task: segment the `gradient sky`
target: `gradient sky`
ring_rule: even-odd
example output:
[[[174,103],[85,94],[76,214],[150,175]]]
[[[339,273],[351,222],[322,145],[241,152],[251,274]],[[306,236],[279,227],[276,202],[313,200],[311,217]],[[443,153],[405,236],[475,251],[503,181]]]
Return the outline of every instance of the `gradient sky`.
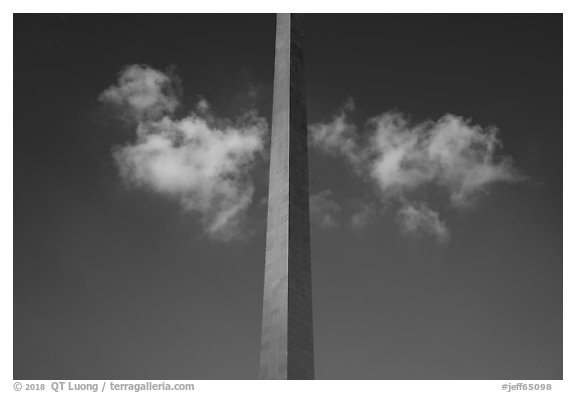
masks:
[[[189,110],[202,95],[219,116],[230,117],[252,106],[270,122],[273,73],[275,17],[266,15],[89,15],[16,15],[14,23],[14,379],[257,379],[264,267],[266,208],[261,202],[267,191],[267,167],[263,158],[253,170],[256,195],[244,226],[249,234],[244,240],[224,242],[206,238],[196,216],[184,214],[176,202],[122,182],[110,151],[134,139],[134,128],[109,117],[98,100],[99,93],[116,82],[118,72],[128,64],[146,64],[162,71],[174,65],[183,85],[182,111]],[[450,240],[443,245],[429,237],[408,236],[400,231],[393,215],[382,215],[366,228],[356,229],[344,222],[330,229],[312,224],[313,295],[316,379],[561,379],[562,367],[562,15],[390,15],[305,15],[308,115],[310,124],[328,120],[349,97],[355,101],[354,119],[359,123],[389,110],[399,110],[418,122],[452,113],[471,119],[474,124],[499,127],[504,153],[527,180],[494,186],[468,209],[439,208],[450,231]],[[339,204],[374,192],[354,175],[345,162],[310,151],[310,191],[332,190]]]

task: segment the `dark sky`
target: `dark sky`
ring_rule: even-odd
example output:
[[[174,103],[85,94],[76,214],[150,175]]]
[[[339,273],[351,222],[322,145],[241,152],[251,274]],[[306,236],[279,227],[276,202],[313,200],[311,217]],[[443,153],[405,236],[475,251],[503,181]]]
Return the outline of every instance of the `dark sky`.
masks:
[[[265,246],[265,209],[254,206],[246,223],[253,235],[246,240],[222,243],[204,238],[194,216],[184,215],[175,202],[121,183],[110,150],[134,137],[134,129],[105,116],[96,97],[115,81],[120,68],[129,64],[146,64],[161,70],[175,65],[184,85],[184,109],[202,94],[223,117],[235,114],[245,105],[247,88],[258,90],[257,108],[269,121],[271,117],[275,16],[263,15],[61,15],[16,15],[14,23],[14,379],[256,379],[258,366]],[[443,211],[451,232],[450,242],[442,246],[431,239],[406,237],[386,215],[360,232],[347,226],[328,229],[312,226],[313,289],[316,379],[561,379],[562,375],[562,15],[305,15],[308,107],[309,123],[327,119],[349,96],[355,100],[358,121],[395,108],[420,121],[452,113],[473,119],[474,124],[498,126],[505,153],[528,180],[496,186],[470,209]],[[311,191],[334,189],[346,198],[368,193],[342,164],[312,153],[310,160]],[[256,170],[257,200],[266,194],[266,167],[263,161]]]

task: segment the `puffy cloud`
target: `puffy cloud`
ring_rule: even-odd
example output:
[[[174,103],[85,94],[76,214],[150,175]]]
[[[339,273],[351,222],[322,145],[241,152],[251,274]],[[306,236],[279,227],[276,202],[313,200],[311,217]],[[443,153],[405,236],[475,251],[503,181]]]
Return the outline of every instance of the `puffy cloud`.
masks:
[[[440,220],[438,213],[430,209],[427,205],[422,203],[416,204],[407,203],[403,205],[399,211],[397,216],[402,232],[406,234],[410,234],[419,235],[423,234],[430,235],[436,238],[439,242],[444,243],[448,241],[449,237],[449,232],[445,223]]]
[[[334,227],[338,226],[337,216],[340,214],[341,208],[339,204],[333,200],[333,194],[329,189],[310,195],[310,212],[312,221],[316,223],[320,226],[326,228]]]
[[[501,145],[496,127],[483,127],[459,116],[448,114],[435,121],[429,120],[416,123],[400,112],[390,111],[369,119],[362,129],[350,121],[349,116],[354,107],[353,102],[349,100],[330,120],[310,126],[310,140],[313,147],[324,153],[345,158],[357,174],[373,183],[379,191],[378,196],[379,201],[406,201],[427,193],[431,188],[440,189],[448,196],[450,205],[458,207],[470,205],[497,183],[518,181],[524,178],[514,169],[511,158],[497,155]],[[357,212],[352,219],[353,226],[361,227],[363,223],[361,212]],[[425,211],[421,208],[414,211]]]
[[[370,120],[369,124],[375,130],[370,139],[372,161],[367,163],[371,175],[385,194],[404,194],[418,188],[432,185],[440,187],[447,191],[453,204],[458,205],[466,205],[496,182],[513,181],[520,178],[512,165],[511,159],[505,158],[500,159],[495,155],[501,143],[497,137],[497,129],[493,127],[483,128],[461,117],[449,114],[436,121],[428,121],[411,125],[403,114],[396,112],[388,112]]]
[[[137,114],[138,123],[135,140],[115,148],[114,157],[122,177],[129,183],[146,188],[160,194],[177,200],[184,209],[199,216],[205,232],[212,238],[227,240],[241,235],[238,226],[246,210],[252,202],[254,189],[249,173],[262,149],[267,127],[266,121],[254,112],[248,112],[236,120],[219,119],[211,114],[209,104],[204,100],[200,101],[193,112],[181,119],[173,119],[167,116],[159,117],[163,113],[171,113],[179,102],[172,103],[162,86],[174,83],[168,75],[146,67],[131,66],[124,69],[128,76],[121,74],[117,86],[107,89],[102,95],[111,96],[118,95],[125,98],[109,103],[115,103],[123,109]]]
[[[178,93],[180,88],[180,81],[174,74],[164,73],[148,66],[135,64],[124,67],[119,74],[117,84],[106,89],[99,96],[99,100],[116,108],[122,117],[130,121],[138,121],[155,120],[166,114],[172,114],[179,105]]]

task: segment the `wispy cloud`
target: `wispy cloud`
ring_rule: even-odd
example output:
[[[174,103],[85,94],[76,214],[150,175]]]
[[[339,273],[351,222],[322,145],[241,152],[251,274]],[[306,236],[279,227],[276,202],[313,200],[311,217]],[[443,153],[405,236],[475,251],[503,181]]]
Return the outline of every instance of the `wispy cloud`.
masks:
[[[341,207],[333,198],[332,190],[324,190],[310,196],[310,213],[312,221],[321,227],[327,228],[336,227],[338,226],[338,216],[341,211]]]
[[[376,206],[373,202],[359,201],[355,201],[353,211],[350,220],[352,227],[358,229],[365,227],[373,221],[378,214],[378,210]]]
[[[449,231],[445,223],[440,220],[438,213],[430,209],[426,204],[422,203],[413,204],[407,203],[402,206],[398,212],[397,216],[398,222],[403,233],[409,235],[428,235],[432,236],[442,243],[446,243],[449,238]]]
[[[310,126],[310,142],[320,152],[346,159],[357,174],[373,183],[379,191],[378,200],[412,201],[420,198],[433,188],[441,191],[448,199],[450,205],[456,207],[468,206],[485,194],[496,184],[521,180],[523,178],[514,167],[511,158],[499,155],[501,144],[496,127],[481,127],[460,116],[448,114],[435,121],[414,122],[400,112],[392,111],[370,118],[361,129],[349,120],[349,115],[354,109],[354,103],[349,99],[330,120]],[[432,212],[426,204],[417,209],[407,210],[408,213],[421,212]],[[357,216],[354,221],[361,223],[361,219]]]
[[[249,173],[263,147],[267,126],[266,121],[254,111],[247,112],[235,119],[222,119],[213,114],[207,101],[202,98],[185,118],[175,119],[171,115],[179,104],[176,93],[177,78],[146,66],[133,65],[127,67],[120,73],[117,84],[106,89],[99,97],[101,101],[112,106],[127,116],[131,116],[137,123],[134,140],[114,149],[114,158],[121,175],[127,182],[146,188],[160,194],[177,200],[184,210],[196,214],[203,225],[205,233],[214,239],[227,240],[237,237],[243,232],[238,229],[243,216],[253,199],[254,187]]]
[[[309,126],[309,143],[323,153],[334,156],[343,156],[356,166],[360,166],[363,159],[363,152],[358,144],[358,127],[350,122],[347,115],[355,109],[355,105],[352,99],[348,99],[344,104],[330,120],[326,122],[316,123]]]

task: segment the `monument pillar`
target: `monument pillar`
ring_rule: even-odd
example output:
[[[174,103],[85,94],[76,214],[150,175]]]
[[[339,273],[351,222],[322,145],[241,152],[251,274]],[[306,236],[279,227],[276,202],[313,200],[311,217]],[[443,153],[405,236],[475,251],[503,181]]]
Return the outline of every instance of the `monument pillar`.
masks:
[[[269,186],[265,270],[260,366],[260,379],[314,379],[313,332],[309,216],[307,121],[303,64],[303,41],[300,18],[290,14],[277,14],[276,42]]]

